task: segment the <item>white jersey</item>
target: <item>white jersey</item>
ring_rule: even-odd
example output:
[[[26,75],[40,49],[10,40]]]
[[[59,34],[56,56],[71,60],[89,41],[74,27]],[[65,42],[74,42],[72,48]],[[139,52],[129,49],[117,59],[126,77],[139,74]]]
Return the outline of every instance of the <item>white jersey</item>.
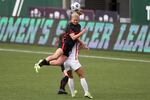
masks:
[[[81,67],[81,65],[78,59],[79,49],[79,45],[81,44],[77,43],[76,43],[72,49],[72,52],[71,50],[70,54],[68,58],[64,63],[64,67],[66,71],[73,70],[75,71]]]
[[[77,42],[72,49],[68,58],[68,60],[78,60],[79,51],[79,47],[80,43]]]

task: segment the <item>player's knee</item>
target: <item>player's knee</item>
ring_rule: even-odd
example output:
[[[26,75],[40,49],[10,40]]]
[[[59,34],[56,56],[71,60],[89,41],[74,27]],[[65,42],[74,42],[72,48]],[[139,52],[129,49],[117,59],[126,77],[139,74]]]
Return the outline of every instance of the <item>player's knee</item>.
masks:
[[[79,77],[80,79],[85,77],[84,76],[83,74],[79,74]]]
[[[72,72],[70,71],[67,72],[69,78],[73,78]]]
[[[53,59],[58,59],[59,57],[59,55],[55,54],[53,55],[52,56]]]
[[[73,77],[73,75],[69,75],[68,73],[68,77],[72,79]]]

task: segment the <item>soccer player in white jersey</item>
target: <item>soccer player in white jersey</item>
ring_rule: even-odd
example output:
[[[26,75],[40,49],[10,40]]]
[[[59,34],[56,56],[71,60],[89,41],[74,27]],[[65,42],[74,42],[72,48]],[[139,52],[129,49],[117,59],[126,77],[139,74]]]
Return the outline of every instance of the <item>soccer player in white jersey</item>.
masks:
[[[78,59],[79,50],[80,46],[81,46],[79,42],[77,42],[72,49],[71,53],[67,60],[64,62],[64,67],[67,72],[69,78],[68,83],[72,97],[75,97],[75,95],[77,92],[78,91],[74,90],[74,83],[72,71],[75,71],[77,74],[79,76],[81,85],[84,91],[84,96],[90,98],[88,99],[92,99],[93,98],[89,92],[88,87],[88,85],[84,76],[83,70],[80,63]],[[85,45],[84,47],[86,47]]]

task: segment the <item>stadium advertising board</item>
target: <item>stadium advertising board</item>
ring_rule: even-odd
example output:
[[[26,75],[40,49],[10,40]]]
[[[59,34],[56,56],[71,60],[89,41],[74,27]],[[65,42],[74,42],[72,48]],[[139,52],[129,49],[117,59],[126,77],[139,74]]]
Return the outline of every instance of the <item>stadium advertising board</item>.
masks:
[[[82,35],[81,39],[86,42],[89,47],[95,49],[107,50],[122,51],[139,52],[143,52],[150,53],[150,26],[148,25],[137,25],[133,24],[117,23],[112,23],[88,21],[81,21],[80,23],[83,29],[84,26],[85,27],[89,30],[84,34]],[[27,44],[34,44],[41,45],[54,46],[57,44],[59,35],[62,33],[65,28],[65,27],[68,22],[67,20],[58,20],[42,18],[24,18],[18,17],[20,18],[8,17],[1,17],[0,20],[0,42],[16,43]]]

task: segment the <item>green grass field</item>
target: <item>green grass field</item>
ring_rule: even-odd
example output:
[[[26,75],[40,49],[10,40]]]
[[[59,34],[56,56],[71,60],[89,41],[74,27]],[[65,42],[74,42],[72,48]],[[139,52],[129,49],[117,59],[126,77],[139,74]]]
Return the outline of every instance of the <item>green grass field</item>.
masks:
[[[33,67],[35,62],[42,58],[46,57],[49,54],[36,53],[37,51],[44,52],[54,52],[55,48],[31,45],[24,45],[0,43],[0,49],[6,49],[4,50],[0,50],[0,100],[87,100],[87,98],[83,97],[83,91],[81,87],[79,82],[79,78],[74,73],[75,79],[75,88],[79,91],[75,98],[71,98],[70,94],[66,95],[58,95],[57,93],[59,86],[59,82],[62,76],[62,74],[59,67],[49,66],[51,67],[45,67],[41,69],[39,74],[35,73]],[[104,57],[111,57],[112,59],[95,58],[85,57],[81,57],[79,58],[84,68],[85,76],[89,85],[89,89],[94,98],[92,100],[150,100],[150,54],[119,52],[103,51],[93,50],[89,51],[83,50],[80,55],[88,55]],[[19,50],[23,50],[34,51],[32,52],[28,52],[8,51],[11,49]],[[123,61],[119,58],[125,58],[130,60],[128,61]],[[132,61],[132,59],[137,60],[144,60],[140,62],[138,61]],[[70,92],[67,85],[66,89],[69,94]],[[121,60],[113,60],[113,58],[118,58]],[[143,62],[147,60],[149,62]]]

